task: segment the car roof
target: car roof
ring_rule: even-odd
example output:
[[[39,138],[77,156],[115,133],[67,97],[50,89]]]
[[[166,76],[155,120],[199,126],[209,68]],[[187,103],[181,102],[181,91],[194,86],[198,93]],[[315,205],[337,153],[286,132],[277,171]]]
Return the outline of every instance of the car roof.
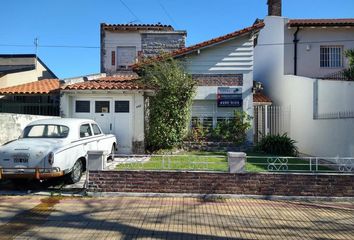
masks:
[[[28,124],[29,125],[47,124],[64,125],[68,126],[77,125],[84,123],[95,123],[93,120],[89,119],[71,118],[50,118],[46,119],[43,119],[34,121]]]

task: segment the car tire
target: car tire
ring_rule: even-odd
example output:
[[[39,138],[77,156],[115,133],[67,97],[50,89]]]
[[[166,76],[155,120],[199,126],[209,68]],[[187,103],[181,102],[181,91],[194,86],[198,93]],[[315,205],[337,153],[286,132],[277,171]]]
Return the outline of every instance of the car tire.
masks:
[[[68,182],[74,184],[72,183],[76,183],[80,181],[83,171],[83,165],[81,160],[77,160],[74,165],[71,172],[68,175]]]
[[[111,148],[111,151],[107,159],[109,161],[113,161],[114,160],[114,156],[116,151],[115,144],[113,144]]]

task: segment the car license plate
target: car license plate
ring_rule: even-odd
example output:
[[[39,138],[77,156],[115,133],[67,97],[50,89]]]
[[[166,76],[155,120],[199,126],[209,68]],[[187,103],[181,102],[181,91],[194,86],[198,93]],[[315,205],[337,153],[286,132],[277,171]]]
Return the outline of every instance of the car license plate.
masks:
[[[27,154],[18,154],[20,155],[15,155],[14,158],[14,163],[28,163],[29,155]]]

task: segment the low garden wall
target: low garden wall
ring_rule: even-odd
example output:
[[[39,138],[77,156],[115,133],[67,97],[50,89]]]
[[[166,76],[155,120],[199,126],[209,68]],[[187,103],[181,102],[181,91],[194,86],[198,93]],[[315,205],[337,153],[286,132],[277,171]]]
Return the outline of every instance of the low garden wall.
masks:
[[[88,189],[91,192],[128,192],[151,193],[184,193],[207,194],[234,194],[257,195],[307,196],[349,197],[354,197],[354,175],[346,174],[310,174],[288,173],[239,173],[235,174],[229,173],[191,172],[142,171],[90,171]]]

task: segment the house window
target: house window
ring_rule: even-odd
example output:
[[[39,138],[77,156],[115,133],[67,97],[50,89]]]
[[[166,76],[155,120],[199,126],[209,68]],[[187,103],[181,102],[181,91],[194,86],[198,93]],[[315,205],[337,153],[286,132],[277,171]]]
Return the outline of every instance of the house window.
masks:
[[[129,101],[115,101],[115,112],[118,113],[129,113]]]
[[[115,51],[112,51],[111,54],[111,65],[114,66],[115,66],[116,62],[116,55]]]
[[[108,101],[95,101],[95,112],[98,113],[109,113],[110,111],[110,107],[109,109],[110,102]]]
[[[118,47],[117,50],[117,69],[123,69],[127,68],[132,65],[136,62],[136,47]]]
[[[90,101],[76,101],[75,104],[75,112],[80,113],[89,113],[90,111]]]
[[[342,57],[343,55],[343,47],[341,46],[320,46],[320,67],[323,68],[337,68],[342,67],[343,63]]]

